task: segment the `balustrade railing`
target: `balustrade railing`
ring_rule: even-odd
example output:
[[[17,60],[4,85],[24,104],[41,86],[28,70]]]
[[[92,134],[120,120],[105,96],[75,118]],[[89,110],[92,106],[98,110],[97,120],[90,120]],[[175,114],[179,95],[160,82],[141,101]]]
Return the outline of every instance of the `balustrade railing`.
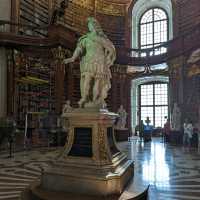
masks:
[[[160,55],[167,53],[168,42],[164,42],[166,43],[163,43],[158,46],[152,48],[138,49],[128,49],[127,56],[132,57],[140,58],[141,57],[148,57]]]
[[[165,57],[166,58],[170,56],[176,56],[192,49],[194,49],[200,46],[200,43],[198,39],[200,36],[200,24],[196,26],[188,32],[181,35],[180,35],[172,40],[166,42],[161,44],[158,46],[152,48],[140,49],[127,49],[119,47],[117,47],[118,51],[118,55],[119,59],[129,58],[129,60],[133,60],[130,58],[136,58],[134,59],[143,60],[145,63],[147,60],[151,60],[157,57],[163,58],[161,60]],[[20,35],[37,36],[41,37],[41,35],[45,37],[46,35],[47,37],[48,29],[49,25],[41,26],[35,26],[27,24],[16,23],[11,21],[0,20],[0,34],[1,32],[8,33],[13,33],[13,29],[18,31],[14,31],[14,33]],[[66,26],[73,31],[77,31],[70,27]]]

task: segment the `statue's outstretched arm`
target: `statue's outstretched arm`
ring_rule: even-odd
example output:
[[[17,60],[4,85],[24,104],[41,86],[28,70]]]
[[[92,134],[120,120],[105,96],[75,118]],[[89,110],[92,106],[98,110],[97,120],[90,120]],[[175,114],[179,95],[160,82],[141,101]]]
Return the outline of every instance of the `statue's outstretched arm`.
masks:
[[[64,64],[66,64],[71,63],[75,61],[82,53],[82,50],[80,46],[77,46],[77,47],[74,52],[72,57],[70,58],[64,59],[64,62],[63,60]]]

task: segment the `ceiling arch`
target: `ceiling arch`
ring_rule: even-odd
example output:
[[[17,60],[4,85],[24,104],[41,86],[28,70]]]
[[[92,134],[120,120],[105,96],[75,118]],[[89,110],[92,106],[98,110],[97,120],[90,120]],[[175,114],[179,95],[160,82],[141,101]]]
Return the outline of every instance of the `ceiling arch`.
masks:
[[[131,26],[132,32],[132,48],[138,48],[138,28],[139,28],[138,24],[141,17],[145,11],[153,7],[159,7],[165,10],[168,16],[169,20],[169,39],[172,39],[173,37],[173,19],[172,21],[173,16],[172,1],[170,0],[136,0],[138,1],[134,1],[132,5],[132,22]]]

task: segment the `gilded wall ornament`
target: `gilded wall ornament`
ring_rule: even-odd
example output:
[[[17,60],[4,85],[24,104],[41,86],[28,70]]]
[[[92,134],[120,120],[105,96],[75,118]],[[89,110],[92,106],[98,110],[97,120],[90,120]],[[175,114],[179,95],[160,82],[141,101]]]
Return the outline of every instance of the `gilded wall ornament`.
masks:
[[[104,161],[104,162],[109,160],[108,157],[108,155],[106,147],[106,143],[105,139],[106,131],[105,133],[106,129],[103,127],[99,127],[98,131],[99,133],[98,141],[99,149],[99,157],[100,161]]]

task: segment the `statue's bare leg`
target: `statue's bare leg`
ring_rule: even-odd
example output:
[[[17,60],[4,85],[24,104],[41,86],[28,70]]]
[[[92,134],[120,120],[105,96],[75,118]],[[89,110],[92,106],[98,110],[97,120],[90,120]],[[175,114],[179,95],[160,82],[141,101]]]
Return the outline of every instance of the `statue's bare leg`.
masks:
[[[86,76],[82,77],[81,84],[81,97],[82,97],[80,101],[79,100],[79,105],[80,107],[84,107],[84,104],[88,101],[89,97],[90,86],[92,78],[91,75],[84,75]]]
[[[100,79],[95,79],[95,81],[93,89],[93,102],[98,102],[99,98],[101,98],[100,95]]]
[[[107,98],[109,89],[111,88],[110,81],[105,80],[101,81],[103,82],[102,85],[100,93],[100,97],[101,99],[100,100],[103,107],[106,107],[106,104],[105,99]]]
[[[81,98],[83,95],[83,85],[85,80],[85,76],[81,76],[80,82],[80,86]]]
[[[83,107],[84,101],[86,100],[83,99],[84,93],[84,89],[85,75],[81,75],[80,84],[80,88],[81,98],[78,103],[79,105],[79,107]]]

